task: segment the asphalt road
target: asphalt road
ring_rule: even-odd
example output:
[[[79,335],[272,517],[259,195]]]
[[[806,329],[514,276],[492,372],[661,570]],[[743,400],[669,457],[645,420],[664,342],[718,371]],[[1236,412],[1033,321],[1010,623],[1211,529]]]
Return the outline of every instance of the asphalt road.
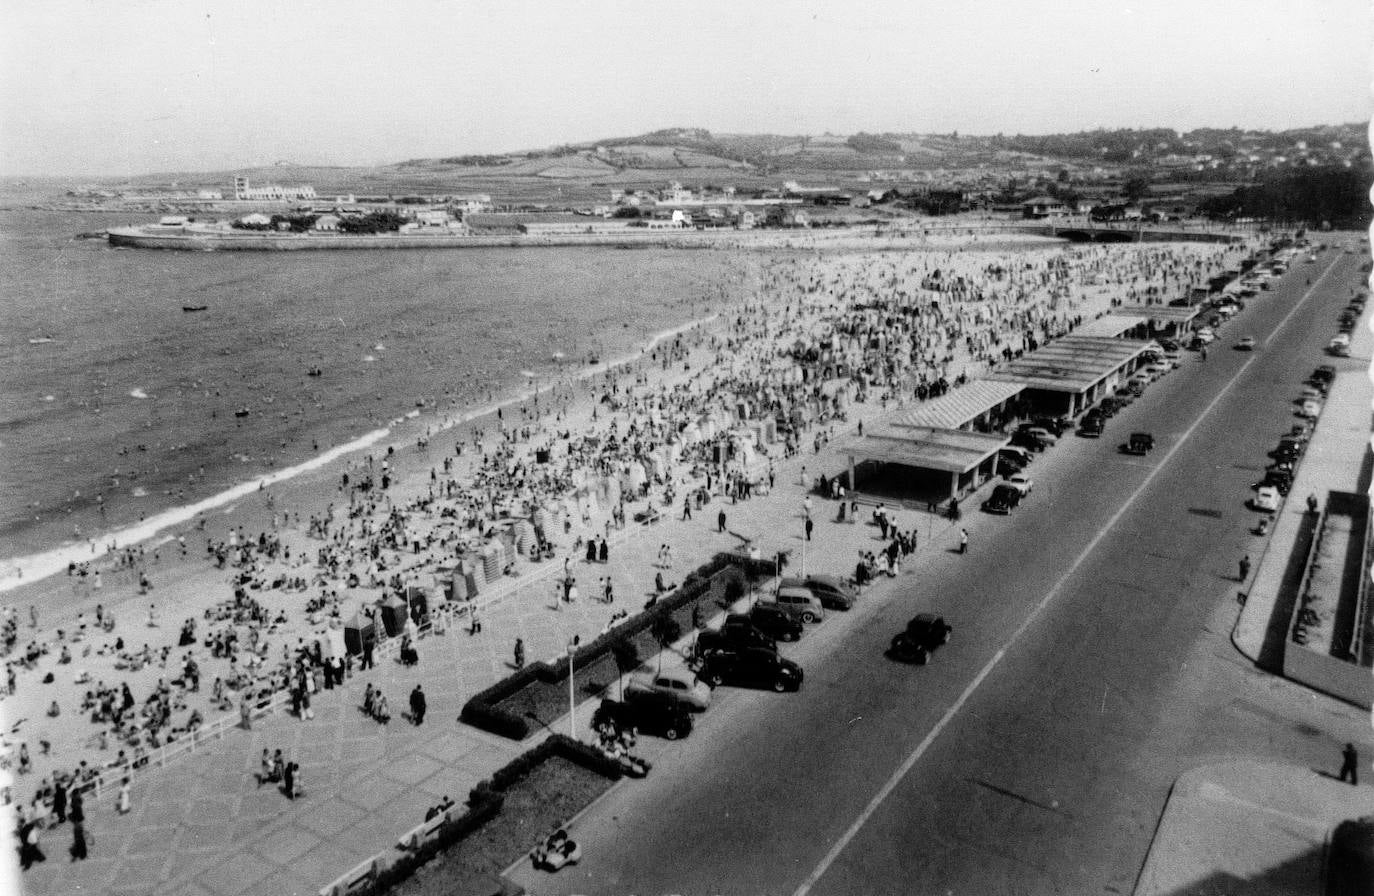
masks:
[[[1253,670],[1225,638],[1236,611],[1237,559],[1261,548],[1244,505],[1273,445],[1294,419],[1292,401],[1335,328],[1362,258],[1332,252],[1293,271],[1222,330],[1205,363],[1193,354],[1111,422],[1099,441],[1068,436],[1031,466],[1036,490],[1009,518],[969,513],[970,554],[927,548],[915,576],[904,578],[892,599],[868,601],[784,651],[805,665],[807,682],[801,694],[723,693],[691,738],[665,748],[651,777],[619,787],[579,821],[574,832],[585,848],[581,866],[526,881],[536,893],[1130,893],[1174,777],[1192,766],[1228,755],[1277,757],[1324,767],[1361,714]],[[893,664],[881,656],[888,639],[918,609],[943,613],[955,626],[954,638],[926,668]],[[1130,430],[1153,431],[1157,448],[1145,458],[1118,454],[1115,448]],[[1230,350],[1241,334],[1261,340],[1255,354]]]

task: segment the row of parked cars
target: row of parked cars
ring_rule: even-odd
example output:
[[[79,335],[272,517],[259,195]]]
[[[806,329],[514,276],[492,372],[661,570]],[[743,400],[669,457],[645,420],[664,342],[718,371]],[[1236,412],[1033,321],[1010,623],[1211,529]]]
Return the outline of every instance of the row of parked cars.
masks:
[[[783,577],[771,594],[758,600],[746,613],[729,613],[720,627],[698,633],[688,664],[657,667],[655,671],[632,674],[620,701],[602,700],[599,717],[618,726],[672,739],[688,736],[693,729],[693,714],[709,709],[714,689],[727,685],[785,692],[800,690],[804,680],[803,667],[779,653],[779,642],[797,642],[808,625],[820,624],[828,611],[852,609],[859,595],[853,585],[838,576],[815,574],[802,577]],[[938,615],[918,614],[893,639],[887,653],[893,659],[921,664],[927,662],[932,651],[948,641],[953,628]]]
[[[1309,441],[1320,405],[1334,379],[1335,369],[1328,364],[1316,368],[1305,382],[1303,392],[1295,402],[1300,407],[1296,414],[1303,418],[1301,422],[1293,424],[1288,432],[1281,437],[1277,445],[1268,455],[1270,462],[1266,468],[1264,477],[1254,485],[1255,493],[1250,501],[1251,509],[1265,513],[1276,513],[1292,486],[1296,467]]]

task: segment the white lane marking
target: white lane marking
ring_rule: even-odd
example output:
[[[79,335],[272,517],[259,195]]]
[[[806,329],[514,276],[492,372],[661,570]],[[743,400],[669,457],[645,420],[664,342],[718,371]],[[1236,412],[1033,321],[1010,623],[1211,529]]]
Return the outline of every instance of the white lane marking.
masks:
[[[1189,438],[1257,358],[1252,355],[1231,378],[1162,459],[1076,558],[1069,568],[1039,602],[1003,646],[994,655],[915,749],[894,772],[851,825],[826,854],[812,872],[794,892],[794,896],[806,896],[939,735],[991,672],[1088,557]],[[1265,343],[1277,334],[1313,293],[1335,263],[1334,261],[1271,332]]]

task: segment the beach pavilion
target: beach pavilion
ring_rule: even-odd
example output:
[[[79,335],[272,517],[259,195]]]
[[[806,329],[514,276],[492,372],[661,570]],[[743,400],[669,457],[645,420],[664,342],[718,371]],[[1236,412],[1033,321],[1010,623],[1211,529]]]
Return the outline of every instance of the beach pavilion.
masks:
[[[998,433],[981,433],[957,429],[890,423],[872,429],[864,435],[852,437],[836,446],[840,454],[847,459],[848,481],[853,491],[898,500],[909,500],[929,504],[940,503],[967,494],[997,475],[998,451],[1009,443],[1011,437]]]
[[[1057,339],[1020,358],[1005,364],[986,376],[987,380],[1020,384],[1025,388],[1021,396],[1032,409],[1045,413],[1075,417],[1102,398],[1111,394],[1139,364],[1140,356],[1156,343],[1099,336],[1081,336],[1076,334]]]

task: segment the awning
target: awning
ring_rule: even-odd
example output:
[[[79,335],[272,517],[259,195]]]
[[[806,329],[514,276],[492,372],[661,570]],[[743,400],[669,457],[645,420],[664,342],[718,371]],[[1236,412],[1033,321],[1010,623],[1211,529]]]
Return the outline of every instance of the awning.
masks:
[[[990,409],[1018,395],[1024,388],[1022,384],[1011,382],[998,382],[978,378],[920,406],[908,414],[893,421],[897,424],[949,429],[959,429]]]
[[[1002,434],[987,434],[942,428],[894,425],[859,437],[854,437],[838,446],[839,452],[853,459],[900,465],[915,468],[964,473],[974,468],[1010,442],[1010,437]]]
[[[1084,392],[1122,368],[1145,351],[1148,343],[1141,341],[1072,335],[1055,340],[1035,351],[1001,366],[984,378],[993,381],[1019,383],[1028,388],[1074,393]]]
[[[1115,314],[1108,314],[1088,322],[1078,327],[1073,331],[1073,335],[1081,337],[1098,337],[1115,338],[1147,322],[1147,318],[1135,315]]]

